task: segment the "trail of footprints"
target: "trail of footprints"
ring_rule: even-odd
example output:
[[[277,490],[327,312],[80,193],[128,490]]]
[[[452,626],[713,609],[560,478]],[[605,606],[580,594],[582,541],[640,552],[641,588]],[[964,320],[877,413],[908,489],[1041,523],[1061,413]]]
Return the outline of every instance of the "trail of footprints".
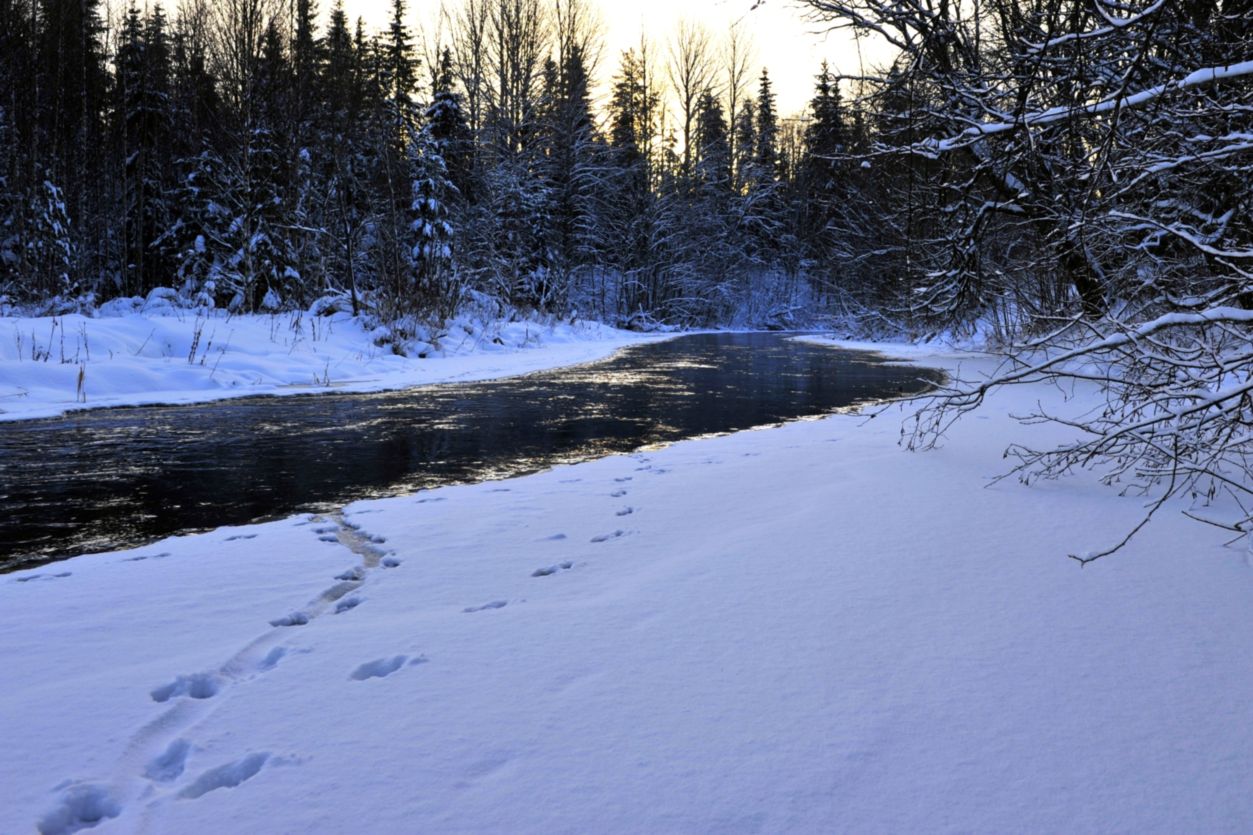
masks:
[[[380,547],[386,538],[366,534],[338,513],[310,520],[318,541],[343,545],[362,558],[362,564],[334,576],[336,583],[306,607],[276,617],[269,622],[276,632],[264,634],[216,671],[178,675],[148,692],[152,702],[168,706],[166,712],[137,733],[129,748],[139,756],[124,756],[115,779],[109,783],[67,782],[55,788],[61,799],[36,825],[42,835],[67,835],[120,816],[129,797],[150,806],[161,799],[194,800],[216,790],[236,788],[256,776],[267,766],[288,764],[292,761],[264,751],[246,753],[241,758],[207,768],[191,779],[183,779],[197,750],[188,733],[212,714],[212,701],[226,689],[275,669],[294,650],[285,646],[265,647],[278,639],[278,630],[305,626],[326,612],[342,616],[366,602],[358,593],[371,568],[396,568],[402,561]],[[428,663],[427,657],[401,654],[364,662],[348,674],[349,680],[362,683],[391,676],[405,668]],[[575,568],[575,561],[566,560],[532,570],[531,578],[550,577]],[[509,604],[504,599],[464,608],[466,614],[501,610]],[[628,535],[625,530],[617,529],[591,538],[592,545],[606,543]],[[638,458],[638,471],[661,475],[667,470],[653,469],[646,458]],[[626,486],[618,486],[608,494],[611,498],[622,499],[630,492]],[[614,512],[619,519],[636,513],[637,508],[627,505]],[[257,534],[239,534],[225,538],[230,541],[253,539]],[[544,538],[555,543],[569,538],[563,532]],[[446,501],[446,497],[422,497],[416,503]],[[614,484],[627,485],[634,477],[615,477]],[[146,785],[134,788],[134,778],[137,774]],[[133,559],[162,558],[167,554],[154,554]]]
[[[534,578],[549,577],[575,568],[575,561],[566,560],[551,565],[539,567],[532,571],[530,576]],[[590,544],[602,544],[628,535],[627,530],[616,529],[611,531],[591,537]],[[647,457],[635,457],[640,466],[635,468],[636,472],[650,472],[661,475],[667,470],[654,470]],[[482,611],[488,608],[500,608],[506,604],[502,600],[496,603],[483,606],[469,607],[462,611],[469,613]],[[621,518],[633,515],[637,510],[634,506],[624,505],[615,511],[615,516]],[[612,498],[618,499],[626,497],[630,490],[625,486],[617,486],[608,495]],[[566,533],[557,533],[544,538],[543,541],[554,542],[568,540]],[[615,485],[625,485],[634,480],[634,476],[621,476],[612,478]],[[582,482],[582,478],[561,479],[560,484],[570,484]]]
[[[335,576],[336,583],[307,606],[269,621],[273,630],[263,634],[214,671],[178,675],[147,692],[151,701],[167,709],[135,734],[112,779],[105,782],[66,781],[54,788],[59,801],[34,825],[42,835],[68,835],[120,816],[129,802],[141,803],[148,810],[161,800],[193,801],[213,791],[237,788],[269,766],[292,764],[293,760],[264,751],[247,752],[241,758],[209,767],[192,777],[185,777],[197,751],[191,733],[213,714],[213,701],[229,687],[241,685],[276,668],[289,655],[306,651],[275,645],[285,628],[303,626],[325,613],[343,615],[366,601],[358,594],[371,568],[396,568],[402,561],[379,547],[386,539],[365,534],[337,513],[328,520],[315,517],[313,533],[320,540],[342,544],[362,558],[362,563]],[[428,662],[426,656],[399,655],[365,662],[347,674],[349,680],[359,682],[388,677],[403,668]],[[226,541],[256,538],[256,534],[227,536]],[[133,559],[161,558],[167,554],[155,554]]]

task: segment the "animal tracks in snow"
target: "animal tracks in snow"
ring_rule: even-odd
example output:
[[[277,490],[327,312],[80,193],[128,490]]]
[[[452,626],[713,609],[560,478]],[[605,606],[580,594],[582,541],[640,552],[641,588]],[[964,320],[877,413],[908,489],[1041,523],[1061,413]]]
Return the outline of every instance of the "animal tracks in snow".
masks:
[[[126,562],[140,562],[152,559],[163,559],[171,555],[169,552],[161,552],[163,553],[137,555],[137,556],[127,558],[122,561]],[[250,538],[255,537],[255,534],[250,537],[232,537],[227,540],[242,538]]]
[[[500,609],[507,606],[507,601],[497,600],[479,606],[467,607],[463,609],[463,613],[475,613],[485,611]]]
[[[590,539],[590,543],[602,543],[622,537],[626,535],[626,531],[619,529],[612,532],[595,536]]]
[[[38,822],[37,828],[41,835],[66,835],[95,826],[105,820],[118,817],[122,810],[122,805],[107,787],[96,784],[76,784],[66,789],[59,804]]]
[[[191,749],[191,745],[187,740],[179,738],[175,740],[159,755],[151,760],[145,769],[144,776],[153,781],[163,783],[172,782],[182,775],[185,769],[187,758]]]
[[[264,672],[274,669],[282,659],[286,657],[289,651],[286,647],[275,647],[257,664],[257,671]]]
[[[550,576],[564,570],[572,569],[575,564],[571,561],[565,561],[558,564],[537,569],[530,575],[534,578]]]
[[[58,579],[72,576],[72,572],[62,572],[55,574],[38,574],[15,578],[14,582],[21,583],[27,583],[38,580],[43,581]]]
[[[217,695],[221,688],[221,681],[214,675],[207,673],[199,673],[190,675],[180,675],[174,681],[156,688],[149,692],[152,700],[159,703],[164,703],[174,698],[184,696],[199,700],[207,699]]]
[[[408,662],[411,666],[419,664],[426,663],[425,656],[410,660],[407,655],[399,655],[388,658],[382,658],[362,664],[351,673],[350,678],[355,681],[365,681],[372,678],[384,678],[391,675],[401,669]]]
[[[294,655],[312,651],[277,644],[282,632],[262,631],[217,668],[197,673],[177,675],[146,692],[149,699],[162,707],[160,714],[132,732],[128,746],[115,763],[111,774],[93,776],[91,781],[67,781],[54,789],[56,793],[46,813],[33,824],[35,829],[48,835],[68,835],[123,815],[133,801],[147,807],[167,800],[195,800],[220,789],[233,789],[254,778],[264,769],[292,761],[267,751],[237,752],[237,758],[204,770],[197,769],[197,733],[206,728],[228,698]],[[401,559],[379,547],[387,538],[361,530],[361,525],[336,513],[309,517],[298,525],[307,526],[312,537],[347,548],[361,559],[361,564],[344,568],[318,597],[268,622],[273,629],[307,625],[324,614],[345,614],[367,601],[359,592],[374,568],[400,567]],[[388,656],[361,664],[348,675],[353,682],[389,677],[405,667],[428,662],[425,656],[406,655]],[[71,572],[44,572],[14,579],[17,583],[69,577]],[[236,533],[222,538],[228,542],[257,539],[258,533]],[[130,557],[129,561],[160,559],[170,554],[149,552]],[[505,601],[493,601],[476,610],[504,607]],[[420,501],[446,501],[442,496]]]
[[[235,788],[258,774],[270,758],[268,751],[250,754],[239,760],[216,767],[203,773],[179,793],[180,797],[186,799],[196,799],[212,791],[227,788]]]
[[[362,601],[360,597],[353,596],[343,598],[336,603],[335,610],[335,614],[341,614],[349,611],[357,607]]]

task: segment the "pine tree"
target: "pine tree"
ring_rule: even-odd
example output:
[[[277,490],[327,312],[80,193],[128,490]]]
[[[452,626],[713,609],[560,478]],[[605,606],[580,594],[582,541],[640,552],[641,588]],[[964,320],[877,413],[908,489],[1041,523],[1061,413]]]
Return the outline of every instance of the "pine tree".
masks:
[[[627,315],[656,309],[662,295],[659,277],[652,268],[657,256],[654,246],[657,216],[657,206],[653,190],[652,148],[657,129],[658,95],[650,83],[645,62],[631,49],[623,54],[619,72],[614,81],[609,107],[610,136],[607,153],[608,187],[604,189],[601,233],[607,266],[617,270],[621,276],[620,298],[614,306]],[[608,305],[602,299],[602,310]]]
[[[395,141],[403,144],[413,127],[412,120],[414,113],[413,95],[417,74],[415,64],[412,36],[405,22],[406,9],[405,0],[392,0],[392,15],[384,45],[382,82],[385,89],[385,96],[394,125]]]
[[[709,90],[700,96],[697,110],[698,118],[696,138],[699,150],[699,157],[696,168],[700,190],[703,194],[722,198],[729,197],[731,190],[731,171],[730,148],[728,140],[728,129],[721,105]]]
[[[34,4],[23,0],[0,0],[0,295],[8,302],[30,300],[36,292],[26,251],[30,200],[36,186],[31,156],[36,120],[37,62],[35,14]]]
[[[92,245],[72,247],[77,262],[71,272],[76,275],[90,275],[105,267],[100,258],[110,219],[106,211],[108,180],[97,175],[106,169],[104,119],[108,83],[103,44],[104,27],[99,10],[99,0],[43,0],[40,4],[37,71],[38,111],[36,119],[38,134],[36,170],[42,170],[44,182],[53,183],[60,197],[55,201],[74,222],[74,231],[80,241]],[[32,198],[41,205],[48,201],[39,180],[35,178]]]
[[[756,106],[756,143],[752,163],[746,174],[737,208],[738,224],[744,233],[744,251],[749,261],[759,269],[765,270],[776,264],[779,256],[787,248],[785,215],[787,210],[781,173],[783,168],[779,147],[779,134],[773,89],[767,70],[762,69]]]
[[[735,190],[741,193],[752,184],[755,178],[755,166],[757,142],[756,110],[752,99],[742,102],[736,123],[733,127],[735,134],[735,156],[733,161],[735,177]]]
[[[796,189],[800,202],[797,230],[804,249],[804,254],[814,266],[813,277],[819,280],[819,290],[827,291],[835,285],[834,272],[841,271],[843,258],[839,255],[848,249],[841,246],[841,239],[847,239],[853,214],[862,211],[852,187],[853,169],[840,157],[849,151],[850,131],[845,119],[838,83],[824,61],[816,79],[815,92],[810,104],[810,119],[805,131],[804,156],[798,171]]]
[[[756,109],[757,113],[755,162],[757,167],[756,179],[761,183],[772,181],[777,177],[779,162],[778,139],[778,126],[775,108],[775,97],[767,69],[763,68],[761,75]]]
[[[167,195],[172,183],[170,153],[173,110],[170,90],[171,59],[164,14],[159,4],[145,22],[141,19],[138,9],[132,4],[125,19],[117,59],[115,122],[115,141],[123,160],[123,210],[121,291],[123,295],[143,295],[156,286],[169,280],[171,265],[159,242],[172,221]]]
[[[470,180],[473,169],[473,139],[464,115],[461,96],[455,89],[454,68],[451,50],[446,48],[441,52],[440,61],[434,79],[432,101],[425,114],[426,122],[429,126],[431,137],[438,145],[449,178],[463,199],[472,199],[472,193]]]
[[[26,240],[26,258],[32,266],[32,275],[40,292],[39,301],[67,300],[80,289],[72,274],[76,263],[75,241],[67,208],[61,189],[47,179],[40,185],[29,207],[28,234]]]
[[[454,314],[461,290],[453,281],[453,245],[454,233],[449,214],[449,202],[457,193],[450,179],[442,153],[443,143],[436,139],[429,124],[412,136],[408,148],[411,183],[411,258],[414,266],[416,302],[423,309],[436,312],[441,318]]]
[[[316,36],[317,0],[295,0],[295,32],[291,51],[292,59],[294,105],[300,112],[297,122],[304,127],[317,115],[315,111],[318,96],[319,68],[321,45]],[[301,135],[305,136],[305,131],[301,130]]]
[[[583,61],[582,48],[576,45],[571,47],[561,66],[551,61],[546,69],[542,139],[544,145],[543,168],[551,195],[549,239],[554,253],[555,267],[563,281],[568,280],[568,274],[580,261],[590,257],[594,248],[594,140],[588,77]]]

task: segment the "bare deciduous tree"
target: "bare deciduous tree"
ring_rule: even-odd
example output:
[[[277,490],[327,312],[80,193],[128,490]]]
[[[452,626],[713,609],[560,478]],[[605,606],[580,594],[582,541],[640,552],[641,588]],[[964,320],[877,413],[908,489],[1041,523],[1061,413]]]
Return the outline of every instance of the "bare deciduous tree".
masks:
[[[947,2],[943,0],[806,0],[816,19],[886,39],[902,51],[893,71],[872,80],[884,90],[893,90],[911,129],[880,145],[875,154],[923,160],[932,166],[932,185],[924,197],[939,204],[933,237],[909,254],[925,265],[909,297],[931,313],[978,318],[997,306],[1013,323],[1006,367],[986,381],[958,381],[931,399],[913,420],[912,446],[930,446],[956,418],[977,407],[997,388],[1037,381],[1101,387],[1105,403],[1094,412],[1039,411],[1024,418],[1057,422],[1071,428],[1074,439],[1050,450],[1012,446],[1013,473],[1026,482],[1093,468],[1105,482],[1149,497],[1148,511],[1140,525],[1109,548],[1074,556],[1085,563],[1119,549],[1172,497],[1191,499],[1190,514],[1243,535],[1253,529],[1253,311],[1253,230],[1248,211],[1253,93],[1253,2],[1170,3],[1163,0],[1060,0]],[[1022,241],[1044,257],[1024,254]]]
[[[685,177],[690,175],[693,169],[697,148],[695,129],[701,95],[713,89],[716,77],[712,55],[710,36],[704,28],[688,21],[680,21],[670,46],[667,73],[677,101],[683,144],[681,172]]]

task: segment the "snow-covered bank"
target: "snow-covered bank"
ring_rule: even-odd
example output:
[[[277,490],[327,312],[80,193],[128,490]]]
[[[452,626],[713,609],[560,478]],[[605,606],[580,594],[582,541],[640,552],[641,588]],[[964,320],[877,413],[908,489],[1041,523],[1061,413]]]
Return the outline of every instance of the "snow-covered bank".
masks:
[[[996,394],[988,408],[959,423],[941,450],[916,456],[900,451],[894,414],[803,422],[553,470],[529,477],[353,505],[339,518],[303,518],[176,539],[135,551],[86,557],[0,578],[0,785],[0,831],[64,832],[98,819],[98,832],[558,832],[1245,831],[1253,815],[1253,623],[1247,615],[1253,577],[1242,551],[1222,548],[1223,533],[1165,513],[1123,553],[1082,570],[1064,554],[1086,544],[1102,544],[1137,519],[1142,505],[1086,480],[986,487],[1008,438],[1047,439],[1057,426],[1022,427],[1005,416],[1057,392],[1025,386]]]
[[[619,348],[650,337],[589,322],[534,321],[484,322],[468,318],[457,320],[403,357],[374,342],[376,334],[345,313],[322,316],[300,313],[231,316],[221,311],[178,310],[167,306],[151,314],[0,318],[0,421],[46,417],[76,409],[127,405],[193,403],[239,396],[297,394],[331,390],[343,392],[379,391],[441,382],[482,380],[602,359]]]

